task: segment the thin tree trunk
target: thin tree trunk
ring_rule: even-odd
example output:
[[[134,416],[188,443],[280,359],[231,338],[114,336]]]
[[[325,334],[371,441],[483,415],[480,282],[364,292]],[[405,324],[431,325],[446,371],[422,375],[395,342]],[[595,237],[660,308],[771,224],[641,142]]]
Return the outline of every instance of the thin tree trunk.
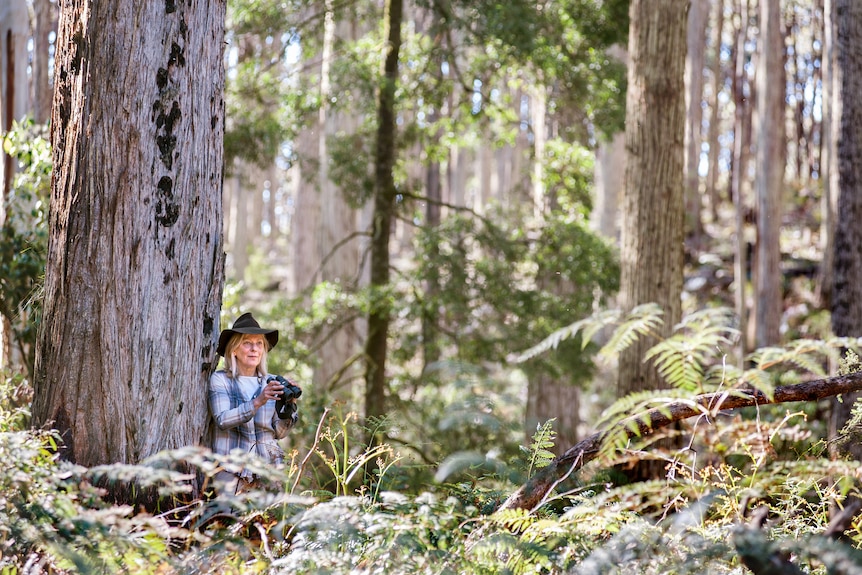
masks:
[[[780,0],[760,0],[760,26],[762,46],[757,75],[757,113],[760,125],[757,142],[757,172],[755,181],[757,204],[757,240],[754,272],[755,286],[755,346],[761,347],[778,343],[783,304],[780,264],[781,199],[784,185],[786,137],[784,123],[785,84],[782,25]]]
[[[741,368],[744,356],[748,349],[747,333],[748,311],[745,294],[748,280],[747,244],[745,234],[745,204],[743,190],[743,176],[746,164],[746,155],[745,127],[746,107],[744,93],[746,55],[745,51],[748,23],[748,0],[739,0],[740,25],[736,32],[735,53],[735,69],[733,77],[733,94],[735,107],[734,118],[734,137],[733,160],[731,178],[731,198],[736,209],[735,228],[735,250],[734,267],[735,289],[734,295],[736,311],[740,324],[740,348],[738,358]]]
[[[64,456],[85,466],[118,462],[134,463],[161,450],[203,443],[208,417],[206,402],[207,379],[214,367],[223,282],[222,209],[224,100],[223,44],[225,3],[217,0],[188,3],[141,3],[131,0],[100,4],[79,0],[65,3],[60,19],[52,121],[53,175],[43,320],[37,352],[32,413],[35,426],[54,426],[62,435]]]
[[[714,29],[713,59],[711,65],[713,86],[710,101],[710,114],[708,139],[709,145],[709,161],[707,179],[707,194],[710,199],[710,208],[713,222],[718,221],[718,210],[721,199],[721,195],[718,190],[718,166],[720,151],[720,144],[719,137],[722,118],[719,108],[719,93],[721,92],[724,78],[723,69],[721,61],[721,53],[724,24],[724,0],[718,0],[715,4],[716,9]]]
[[[709,7],[703,2],[691,2],[688,14],[687,39],[687,55],[685,69],[687,119],[685,129],[685,208],[688,233],[696,250],[701,243],[703,234],[702,208],[703,204],[700,189],[699,164],[700,159],[703,90],[703,75],[705,59],[706,34],[709,14]]]
[[[835,35],[837,24],[835,14],[836,0],[824,0],[824,43],[823,74],[824,81],[823,98],[823,129],[821,165],[823,186],[822,208],[823,218],[821,229],[823,257],[819,279],[820,303],[826,308],[832,308],[832,299],[835,234],[837,210],[839,170],[838,171],[837,137],[840,132],[842,109],[841,93],[842,71],[837,61],[835,45]]]
[[[396,155],[395,95],[398,78],[403,0],[387,0],[384,15],[386,26],[386,57],[378,95],[377,122],[374,175],[375,181],[370,264],[370,283],[372,290],[379,290],[381,297],[373,306],[368,316],[368,335],[365,348],[366,369],[365,418],[379,417],[385,414],[387,390],[386,369],[390,315],[390,309],[383,293],[390,283],[390,237],[396,208],[395,203],[396,191],[393,171]],[[375,438],[368,437],[368,443],[374,442]]]
[[[39,123],[46,123],[50,117],[51,99],[51,85],[49,75],[50,47],[51,46],[50,37],[51,33],[56,32],[56,6],[49,0],[33,0],[34,24],[33,39],[34,43],[33,58],[33,112],[34,120]]]

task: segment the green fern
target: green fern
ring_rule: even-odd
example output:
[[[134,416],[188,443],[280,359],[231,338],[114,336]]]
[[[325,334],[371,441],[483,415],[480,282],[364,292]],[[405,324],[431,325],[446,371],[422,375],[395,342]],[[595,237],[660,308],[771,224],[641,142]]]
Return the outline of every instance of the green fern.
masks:
[[[733,320],[732,313],[726,308],[717,308],[698,311],[689,315],[675,327],[673,336],[653,346],[645,355],[645,360],[653,360],[660,374],[673,387],[701,393],[704,391],[704,374],[708,365],[714,361],[717,353],[732,346],[739,332],[731,326]]]
[[[555,418],[547,420],[544,424],[537,424],[537,430],[533,435],[529,450],[528,478],[532,477],[535,471],[545,467],[550,464],[556,456],[551,450],[555,444],[554,440],[556,435],[553,425]]]
[[[641,336],[648,335],[656,335],[663,324],[661,307],[653,303],[636,306],[626,317],[621,320],[621,310],[602,310],[592,315],[553,332],[538,344],[519,354],[511,356],[509,360],[514,363],[522,363],[558,347],[561,342],[574,337],[580,333],[582,338],[582,347],[586,347],[599,331],[610,326],[617,325],[609,340],[599,352],[599,356],[605,357],[618,353],[629,346]]]
[[[647,303],[635,307],[626,317],[622,324],[618,326],[608,341],[599,352],[599,356],[615,355],[632,345],[639,337],[649,335],[657,336],[663,322],[663,311],[659,305],[654,303]]]

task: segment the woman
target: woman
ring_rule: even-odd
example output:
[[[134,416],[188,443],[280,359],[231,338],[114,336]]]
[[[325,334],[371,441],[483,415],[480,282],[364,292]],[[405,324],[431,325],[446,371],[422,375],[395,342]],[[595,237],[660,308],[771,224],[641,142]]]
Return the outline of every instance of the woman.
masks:
[[[253,452],[273,463],[283,463],[283,453],[276,440],[282,438],[297,421],[295,398],[290,398],[289,409],[276,414],[276,402],[285,387],[275,379],[268,380],[266,363],[267,353],[278,343],[278,330],[262,328],[250,313],[245,313],[236,320],[231,329],[225,329],[220,334],[217,353],[225,358],[224,369],[215,372],[210,379],[208,394],[209,409],[215,423],[212,450],[216,453],[226,455],[237,448],[244,453]],[[215,477],[216,483],[223,482],[225,491],[237,493],[249,488],[256,478],[245,468],[238,475],[222,470]]]

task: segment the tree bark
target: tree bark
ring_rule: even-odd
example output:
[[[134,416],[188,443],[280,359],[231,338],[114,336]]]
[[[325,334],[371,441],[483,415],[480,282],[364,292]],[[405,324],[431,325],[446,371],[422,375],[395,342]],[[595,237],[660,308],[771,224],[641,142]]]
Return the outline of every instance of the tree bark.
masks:
[[[725,79],[721,58],[724,22],[724,0],[717,0],[715,6],[714,41],[711,66],[713,86],[710,101],[709,131],[708,135],[709,151],[709,156],[706,192],[710,200],[710,209],[713,223],[718,220],[718,211],[721,195],[718,190],[718,176],[719,170],[718,165],[720,154],[720,145],[719,136],[722,119],[719,107],[719,94]]]
[[[373,212],[370,263],[370,286],[378,295],[368,315],[368,336],[365,347],[365,417],[378,417],[385,414],[387,390],[386,369],[390,316],[390,310],[385,293],[390,281],[390,239],[395,212],[396,190],[393,171],[396,157],[395,95],[398,78],[403,0],[387,0],[385,10],[387,44],[383,75],[380,82],[377,111],[377,131],[375,151]],[[375,438],[368,438],[370,444]]]
[[[685,67],[687,120],[685,126],[685,208],[687,219],[687,231],[695,248],[699,247],[704,233],[702,215],[703,204],[700,189],[699,169],[701,141],[701,127],[703,116],[703,77],[705,58],[706,34],[709,17],[709,6],[702,2],[692,2],[688,12],[687,43],[687,55]]]
[[[620,306],[627,311],[642,303],[656,302],[664,309],[666,335],[681,318],[681,296],[683,281],[683,233],[684,224],[683,171],[685,116],[684,74],[686,53],[687,0],[664,0],[660,2],[634,0],[630,6],[629,64],[626,121],[626,137],[627,159],[622,234]],[[656,343],[648,338],[642,338],[620,355],[618,395],[623,396],[633,391],[659,388],[662,384],[654,367],[643,362],[644,352]]]
[[[747,141],[745,132],[746,118],[748,114],[744,89],[746,78],[745,64],[747,59],[745,49],[748,32],[748,0],[740,0],[738,8],[739,16],[739,26],[735,33],[734,69],[732,90],[734,102],[734,131],[732,171],[730,180],[731,198],[735,208],[735,243],[734,272],[735,284],[734,299],[736,312],[740,323],[740,347],[738,355],[740,368],[749,346],[748,329],[748,308],[746,298],[746,287],[749,281],[748,272],[749,267],[745,229],[745,206],[743,184],[743,178],[747,165]]]
[[[842,103],[840,87],[842,82],[841,69],[836,58],[835,35],[837,25],[835,16],[836,0],[824,0],[824,11],[823,86],[823,129],[821,163],[823,185],[821,234],[823,254],[818,283],[820,305],[831,309],[833,283],[835,222],[837,217],[838,179],[838,159],[836,142],[840,129]]]
[[[862,220],[862,139],[857,132],[862,119],[862,61],[858,56],[862,47],[862,3],[851,0],[837,0],[836,5],[837,29],[836,47],[838,60],[842,106],[840,129],[837,136],[838,170],[838,204],[835,240],[832,299],[832,329],[836,336],[855,336],[860,334],[862,322],[862,230],[859,225]],[[836,434],[850,417],[850,411],[857,396],[845,398],[843,404],[833,400],[829,432]],[[856,458],[862,458],[862,443],[856,441],[845,445],[845,452]]]
[[[786,93],[784,67],[782,24],[780,0],[761,0],[759,21],[762,43],[756,82],[757,86],[756,105],[760,125],[757,142],[757,170],[755,183],[757,203],[757,239],[754,271],[755,287],[754,307],[755,311],[755,346],[761,347],[778,343],[783,304],[783,298],[780,268],[780,251],[781,201],[785,175],[786,136],[784,122],[785,98]]]
[[[751,389],[747,390],[740,389],[700,395],[689,401],[678,402],[637,415],[617,424],[618,428],[623,430],[628,438],[643,437],[679,421],[695,416],[707,414],[713,417],[718,411],[771,404],[804,401],[816,401],[830,396],[844,395],[862,390],[862,371],[851,374],[816,380],[799,384],[776,387],[771,398],[760,391]],[[576,444],[538,473],[509,497],[503,505],[502,509],[534,509],[561,479],[579,470],[598,456],[604,440],[613,429],[595,433]]]
[[[223,279],[222,214],[224,90],[223,50],[225,3],[221,1],[143,3],[127,0],[101,4],[77,0],[64,2],[59,27],[52,123],[53,165],[48,263],[45,278],[44,312],[37,350],[33,425],[55,427],[63,436],[62,452],[68,459],[85,466],[117,462],[134,463],[161,450],[202,443],[207,424],[206,387],[214,362]]]

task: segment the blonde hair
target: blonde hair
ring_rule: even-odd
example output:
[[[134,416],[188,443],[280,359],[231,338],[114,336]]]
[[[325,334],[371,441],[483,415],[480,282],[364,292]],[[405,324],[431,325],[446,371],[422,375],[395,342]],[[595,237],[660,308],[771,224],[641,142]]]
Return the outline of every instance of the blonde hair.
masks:
[[[257,368],[258,376],[264,376],[268,373],[267,368],[267,357],[270,346],[269,341],[264,337],[258,334],[241,334],[237,333],[230,338],[225,348],[224,361],[226,374],[231,378],[236,377],[236,365],[235,352],[238,347],[245,341],[253,338],[262,337],[264,344],[262,348],[261,358]]]

